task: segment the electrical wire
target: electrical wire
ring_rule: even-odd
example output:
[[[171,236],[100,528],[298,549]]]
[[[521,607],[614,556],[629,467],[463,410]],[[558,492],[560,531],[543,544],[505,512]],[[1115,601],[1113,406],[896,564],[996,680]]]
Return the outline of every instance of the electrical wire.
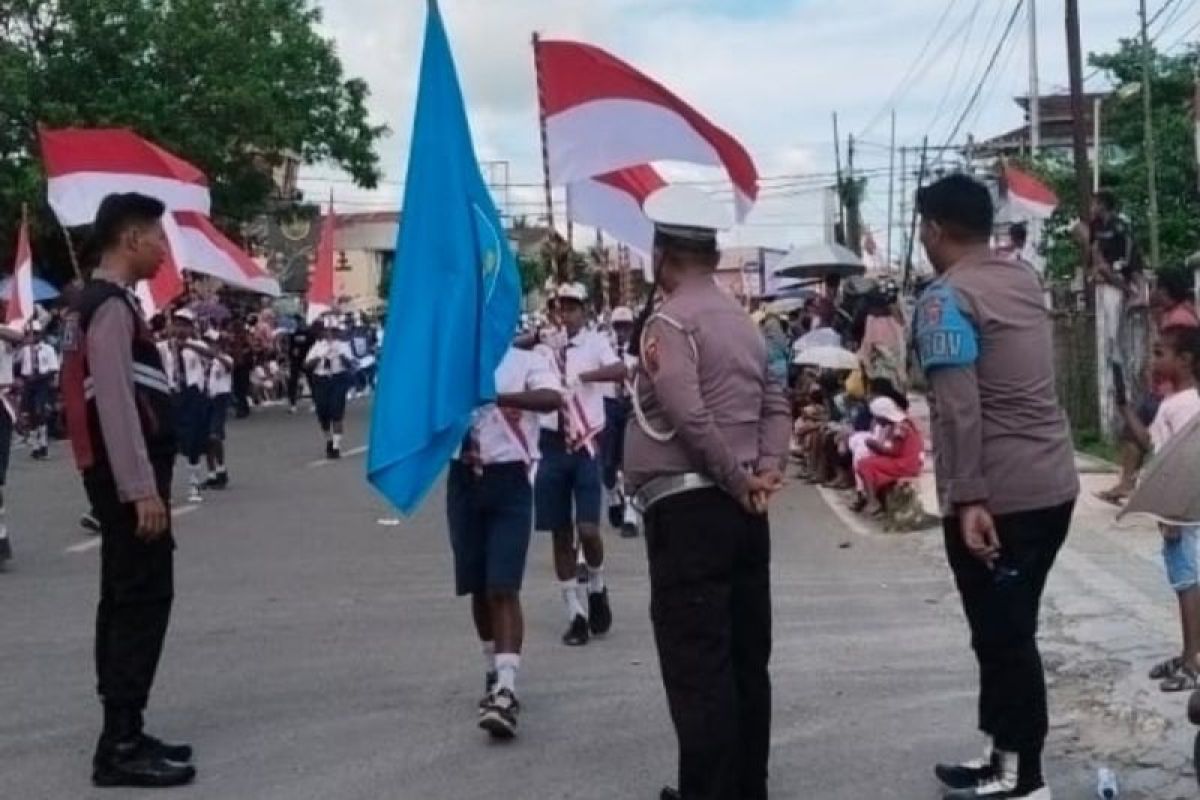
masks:
[[[1001,38],[992,54],[987,67],[976,86],[975,90],[944,143],[943,147],[948,147],[958,134],[967,117],[978,101],[984,87],[992,74],[1002,50],[1012,33],[1021,10],[1024,6],[1025,0],[1017,0]]]
[[[957,4],[957,0],[948,0],[947,4],[929,36],[922,46],[916,58],[908,67],[882,107],[871,120],[860,132],[860,136],[865,136],[873,130],[887,115],[891,110],[895,109],[903,95],[916,79],[915,73]]]

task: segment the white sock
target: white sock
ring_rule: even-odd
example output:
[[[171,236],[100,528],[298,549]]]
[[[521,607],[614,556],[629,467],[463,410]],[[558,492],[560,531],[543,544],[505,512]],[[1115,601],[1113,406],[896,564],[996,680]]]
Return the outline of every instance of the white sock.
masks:
[[[605,583],[603,575],[603,565],[594,568],[590,566],[587,567],[588,581],[588,592],[591,594],[598,594],[603,592],[605,588]]]
[[[506,689],[516,695],[515,683],[520,664],[520,655],[512,653],[502,653],[496,655],[497,689]]]
[[[190,468],[190,484],[193,489],[200,486],[202,482],[203,468],[199,465],[192,465]]]
[[[43,425],[38,427],[37,436],[37,440],[42,448],[48,447],[48,441],[47,426]]]
[[[335,432],[332,436],[332,444],[335,449],[341,449],[342,435]]]
[[[224,463],[219,463],[216,467],[216,471],[217,475],[224,475],[227,471],[226,467]]]
[[[573,578],[559,582],[561,590],[568,614],[569,620],[573,621],[576,616],[580,616],[587,617],[586,608],[580,600],[579,591],[579,584],[577,580]]]
[[[494,641],[481,641],[481,651],[484,659],[486,672],[491,673],[496,671],[497,665]]]

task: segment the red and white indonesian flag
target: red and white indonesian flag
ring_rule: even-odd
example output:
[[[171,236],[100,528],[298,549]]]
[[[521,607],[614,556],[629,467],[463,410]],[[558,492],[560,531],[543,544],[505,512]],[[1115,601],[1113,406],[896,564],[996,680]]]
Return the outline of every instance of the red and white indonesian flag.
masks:
[[[334,259],[336,224],[336,219],[331,199],[329,211],[323,218],[313,271],[310,279],[306,297],[307,305],[307,320],[310,325],[324,315],[332,311],[334,307]]]
[[[644,258],[644,263],[649,264],[654,241],[654,225],[644,212],[643,204],[649,195],[667,184],[654,168],[648,165],[640,165],[567,185],[569,215],[573,221],[603,231],[641,254]]]
[[[1038,178],[1014,167],[1006,166],[1002,172],[1007,189],[1008,200],[1012,205],[1033,219],[1040,220],[1050,217],[1058,205],[1059,201],[1055,193]]]
[[[33,320],[36,310],[34,305],[33,282],[33,266],[27,219],[23,216],[19,231],[15,263],[7,297],[4,324],[9,327],[20,330]]]
[[[102,200],[110,194],[136,192],[160,199],[169,212],[163,220],[172,256],[151,285],[138,289],[143,301],[152,301],[154,309],[161,309],[184,289],[180,269],[215,277],[236,288],[274,296],[279,294],[278,282],[215,228],[209,217],[211,201],[207,178],[200,169],[126,129],[42,129],[39,134],[48,182],[49,203],[64,226],[91,225]]]
[[[557,40],[538,40],[534,46],[539,92],[545,124],[550,175],[554,184],[571,185],[597,176],[659,161],[681,161],[724,168],[733,184],[738,221],[744,219],[758,196],[758,172],[750,156],[739,142],[656,81],[604,51],[586,44]]]

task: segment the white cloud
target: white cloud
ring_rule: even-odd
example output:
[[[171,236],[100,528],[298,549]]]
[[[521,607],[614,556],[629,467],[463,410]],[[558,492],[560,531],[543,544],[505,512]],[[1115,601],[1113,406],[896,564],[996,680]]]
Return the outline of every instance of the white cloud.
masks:
[[[480,159],[509,161],[510,175],[521,211],[536,213],[541,170],[530,34],[536,29],[551,37],[578,38],[604,47],[659,79],[747,144],[764,176],[833,170],[832,111],[839,110],[842,135],[862,130],[885,104],[947,6],[948,0],[507,0],[442,0],[443,14],[457,58]],[[372,87],[372,112],[395,132],[379,149],[390,179],[403,178],[426,4],[391,0],[323,0],[326,32],[336,39],[348,73],[366,78]],[[971,28],[974,33],[961,57],[957,43],[935,54],[933,66],[907,89],[897,109],[899,141],[914,145],[925,132],[943,95],[947,100],[933,139],[946,135],[969,93],[971,68],[978,73],[993,44],[983,45],[987,26],[1004,22],[1011,0],[986,0]],[[768,191],[759,211],[737,238],[741,243],[786,244],[816,238],[822,216],[820,195]],[[960,134],[990,135],[1021,124],[1020,112],[1010,98],[1027,90],[1024,22],[1020,22],[1016,44]],[[1105,50],[1137,27],[1129,0],[1088,0],[1084,5],[1084,50]],[[1067,83],[1062,0],[1039,2],[1042,88],[1046,91]],[[887,120],[871,131],[859,153],[859,168],[876,170],[887,166]],[[389,203],[399,194],[397,185],[367,195],[339,185],[338,194],[359,203]],[[874,181],[867,208],[878,228],[886,201],[886,179]],[[944,31],[964,30],[971,3],[956,3]],[[1172,41],[1200,16],[1191,11],[1163,39]]]

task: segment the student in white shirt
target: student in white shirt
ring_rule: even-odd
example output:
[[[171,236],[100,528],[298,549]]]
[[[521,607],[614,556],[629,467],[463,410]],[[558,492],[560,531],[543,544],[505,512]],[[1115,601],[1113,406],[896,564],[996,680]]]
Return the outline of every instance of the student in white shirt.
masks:
[[[167,370],[175,391],[175,409],[179,451],[189,464],[189,502],[198,504],[202,499],[200,491],[204,484],[202,459],[208,451],[209,429],[209,402],[207,388],[209,364],[213,351],[197,337],[197,320],[194,312],[185,308],[174,312],[171,317],[172,337],[169,347],[169,360],[172,366]]]
[[[599,454],[600,436],[605,427],[604,384],[624,382],[627,370],[604,335],[587,330],[587,291],[580,283],[562,286],[556,296],[563,335],[539,348],[557,369],[567,392],[566,408],[557,414],[543,415],[540,441],[543,460],[537,474],[535,489],[535,523],[537,530],[549,530],[553,533],[555,569],[571,626],[562,638],[565,645],[574,646],[586,645],[591,634],[607,634],[613,621],[603,574],[604,552],[600,524],[603,489]],[[587,569],[587,583],[582,586],[576,577],[580,546]],[[586,606],[579,595],[586,594]]]
[[[622,476],[625,427],[630,413],[630,406],[627,388],[623,383],[606,384],[604,396],[605,416],[605,428],[602,441],[602,477],[608,500],[609,525],[621,531],[623,538],[636,538],[638,530],[635,517],[625,495]],[[622,306],[613,309],[610,316],[610,343],[630,374],[636,369],[637,359],[629,354],[628,350],[635,319],[632,310]]]
[[[495,373],[497,402],[475,410],[460,455],[450,463],[447,488],[447,514],[455,565],[457,595],[472,597],[472,614],[486,663],[486,695],[480,703],[479,726],[501,739],[515,736],[519,709],[515,685],[524,635],[520,595],[533,523],[531,473],[538,461],[538,412],[554,411],[562,405],[561,385],[555,372],[539,354],[510,347]]]
[[[31,432],[32,446],[31,457],[41,460],[48,458],[47,424],[53,403],[57,375],[59,371],[59,359],[53,348],[43,340],[41,323],[34,321],[28,327],[24,345],[18,354],[17,363],[24,384],[22,412],[27,416]]]
[[[208,449],[207,454],[208,476],[205,488],[222,490],[228,487],[229,481],[225,458],[225,431],[228,412],[232,399],[232,377],[233,359],[224,348],[222,334],[215,328],[209,330],[205,336],[213,353],[209,366],[207,386],[209,423],[208,428]]]
[[[0,401],[3,406],[0,410],[0,571],[6,562],[12,558],[12,551],[5,518],[6,512],[4,493],[9,462],[13,429],[16,421],[17,411],[14,399],[11,395],[14,382],[14,349],[24,341],[22,335],[12,328],[0,325]],[[0,320],[5,317],[5,303],[0,299]]]
[[[305,362],[306,371],[312,378],[312,390],[319,423],[326,440],[326,458],[332,460],[340,459],[346,401],[353,378],[356,364],[349,345],[342,337],[342,331],[337,321],[331,317],[326,319],[320,337],[310,349]]]

